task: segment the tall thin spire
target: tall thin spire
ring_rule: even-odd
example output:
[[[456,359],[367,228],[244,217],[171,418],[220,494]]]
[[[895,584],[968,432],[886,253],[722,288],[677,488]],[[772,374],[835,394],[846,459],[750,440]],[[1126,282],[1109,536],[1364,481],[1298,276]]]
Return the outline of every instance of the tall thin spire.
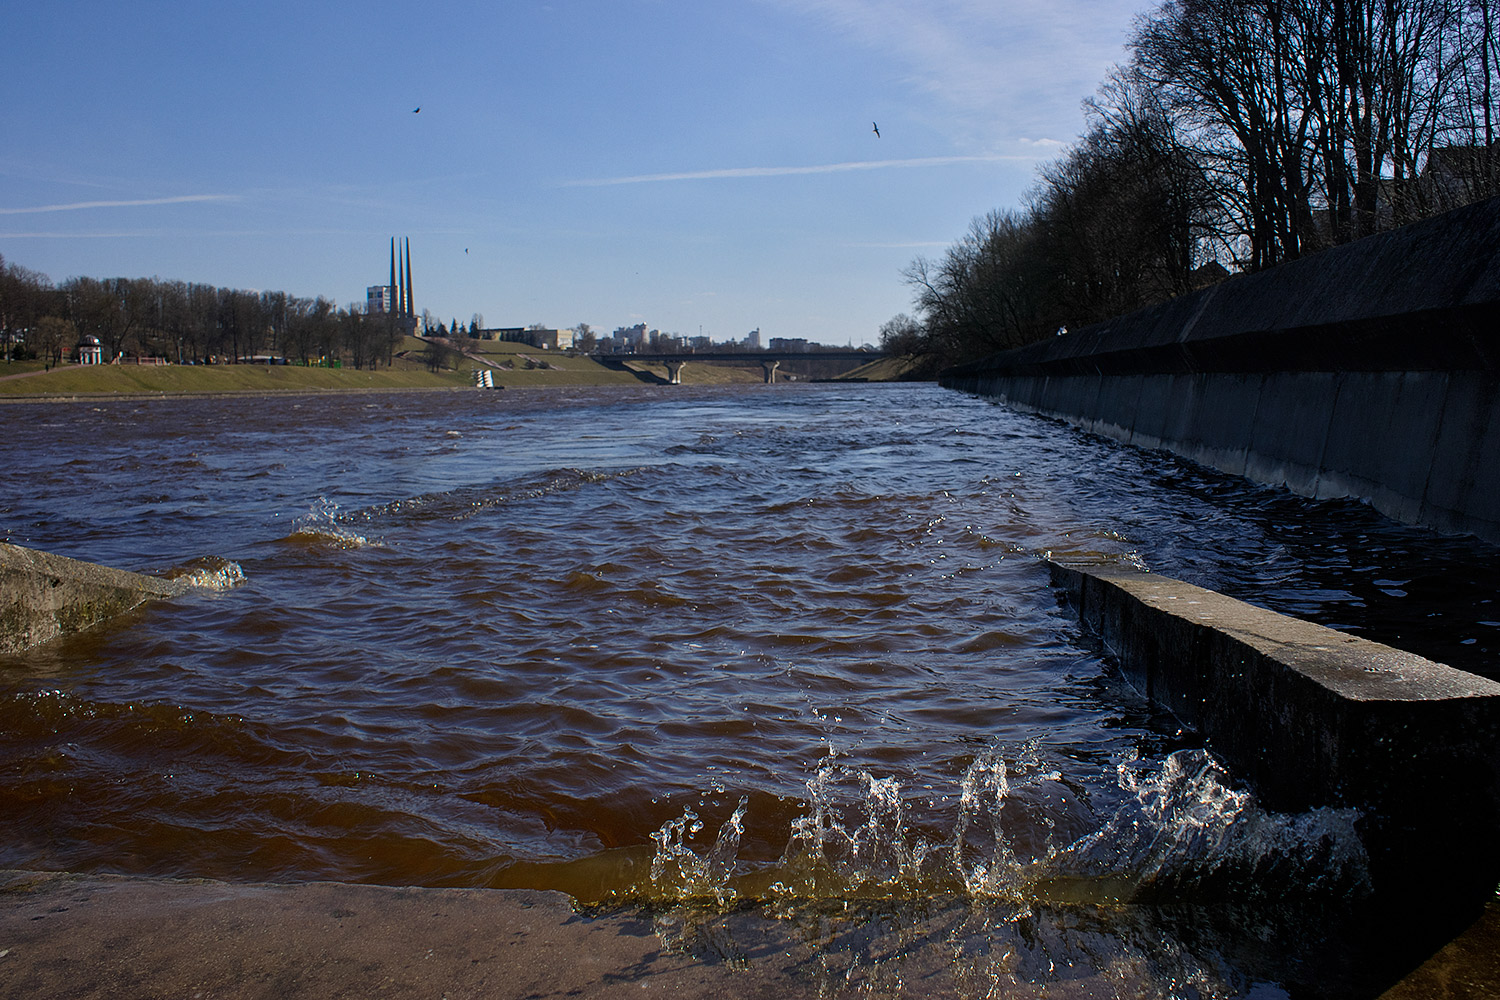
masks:
[[[405,315],[409,318],[414,318],[414,301],[412,296],[411,281],[409,238],[405,238],[405,279],[406,311]]]
[[[396,264],[396,245],[393,237],[391,241],[389,291],[386,304],[387,311],[394,313],[396,309],[397,275]]]

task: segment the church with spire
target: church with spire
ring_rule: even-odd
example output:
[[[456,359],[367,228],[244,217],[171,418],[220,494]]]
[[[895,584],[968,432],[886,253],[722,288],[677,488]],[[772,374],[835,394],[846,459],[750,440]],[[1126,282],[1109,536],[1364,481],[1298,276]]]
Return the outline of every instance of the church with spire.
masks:
[[[389,284],[369,286],[367,290],[367,315],[393,315],[408,335],[415,333],[417,326],[417,316],[414,306],[411,283],[411,268],[409,238],[404,238],[400,246],[394,237],[391,241]]]

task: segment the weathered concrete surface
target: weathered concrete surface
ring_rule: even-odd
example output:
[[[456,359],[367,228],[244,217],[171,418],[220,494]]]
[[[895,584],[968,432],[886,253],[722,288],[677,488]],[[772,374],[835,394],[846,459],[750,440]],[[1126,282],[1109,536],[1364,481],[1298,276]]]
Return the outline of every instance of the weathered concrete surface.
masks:
[[[0,542],[0,653],[14,652],[93,625],[153,599],[178,595],[184,586],[180,583],[102,566]]]
[[[1390,647],[1279,614],[1173,579],[1122,567],[1086,567],[1051,564],[1053,578],[1115,657],[1129,683],[1194,730],[1275,810],[1293,812],[1324,806],[1357,808],[1377,893],[1444,900],[1469,908],[1493,894],[1500,870],[1500,684]]]
[[[984,953],[957,955],[939,915],[892,934],[818,922],[799,924],[734,912],[689,925],[638,911],[592,916],[575,912],[560,893],[517,890],[397,888],[341,884],[251,885],[31,872],[0,872],[0,1000],[80,1000],[84,998],[264,998],[268,1000],[329,1000],[333,998],[544,998],[734,997],[797,1000],[836,996],[1005,997],[1017,1000],[1085,1000],[1162,994],[1151,968],[1070,969],[1039,979]]]
[[[1380,1000],[1493,1000],[1500,995],[1500,903],[1492,902],[1475,923],[1416,970],[1380,996]]]
[[[562,894],[511,890],[398,889],[327,883],[303,885],[244,885],[36,873],[10,873],[0,883],[0,998],[227,997],[287,998],[390,997],[712,996],[750,985],[747,996],[772,995],[770,988],[736,980],[732,972],[663,953],[648,921],[590,921],[576,914]]]
[[[1165,449],[1219,469],[1314,497],[1358,496],[1395,519],[1500,542],[1500,198],[1208,288],[1179,299],[945,372],[939,380],[947,387],[998,397],[1017,408],[1063,418],[1085,429],[1142,447]]]

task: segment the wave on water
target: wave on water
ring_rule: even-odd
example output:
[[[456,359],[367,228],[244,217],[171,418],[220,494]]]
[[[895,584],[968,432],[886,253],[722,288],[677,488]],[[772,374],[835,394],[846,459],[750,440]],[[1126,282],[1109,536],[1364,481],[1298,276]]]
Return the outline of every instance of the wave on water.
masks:
[[[339,503],[320,496],[307,513],[294,521],[294,530],[280,541],[286,544],[311,549],[357,549],[369,547],[383,547],[383,543],[352,529],[349,524],[353,516],[341,513]]]
[[[640,467],[602,471],[557,469],[507,482],[467,486],[436,493],[424,494],[370,507],[347,518],[371,521],[382,518],[444,519],[462,521],[493,508],[535,500],[641,472]]]
[[[246,577],[242,567],[236,562],[216,556],[208,556],[192,560],[165,573],[163,577],[177,582],[183,589],[217,591],[227,591],[243,583]]]

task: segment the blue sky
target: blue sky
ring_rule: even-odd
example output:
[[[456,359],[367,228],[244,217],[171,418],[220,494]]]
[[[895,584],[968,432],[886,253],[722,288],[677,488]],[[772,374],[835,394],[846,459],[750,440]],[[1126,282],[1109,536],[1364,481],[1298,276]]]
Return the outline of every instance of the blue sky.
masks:
[[[9,6],[0,108],[0,255],[52,277],[161,277],[362,303],[366,286],[386,280],[391,236],[410,238],[416,303],[444,320],[481,313],[487,326],[590,324],[605,331],[638,322],[683,335],[801,337],[832,344],[875,342],[880,323],[911,306],[900,272],[917,254],[938,255],[983,211],[1018,205],[1036,173],[1084,128],[1080,105],[1124,53],[1131,21],[1148,0],[724,0],[547,0],[543,2],[60,2]]]

